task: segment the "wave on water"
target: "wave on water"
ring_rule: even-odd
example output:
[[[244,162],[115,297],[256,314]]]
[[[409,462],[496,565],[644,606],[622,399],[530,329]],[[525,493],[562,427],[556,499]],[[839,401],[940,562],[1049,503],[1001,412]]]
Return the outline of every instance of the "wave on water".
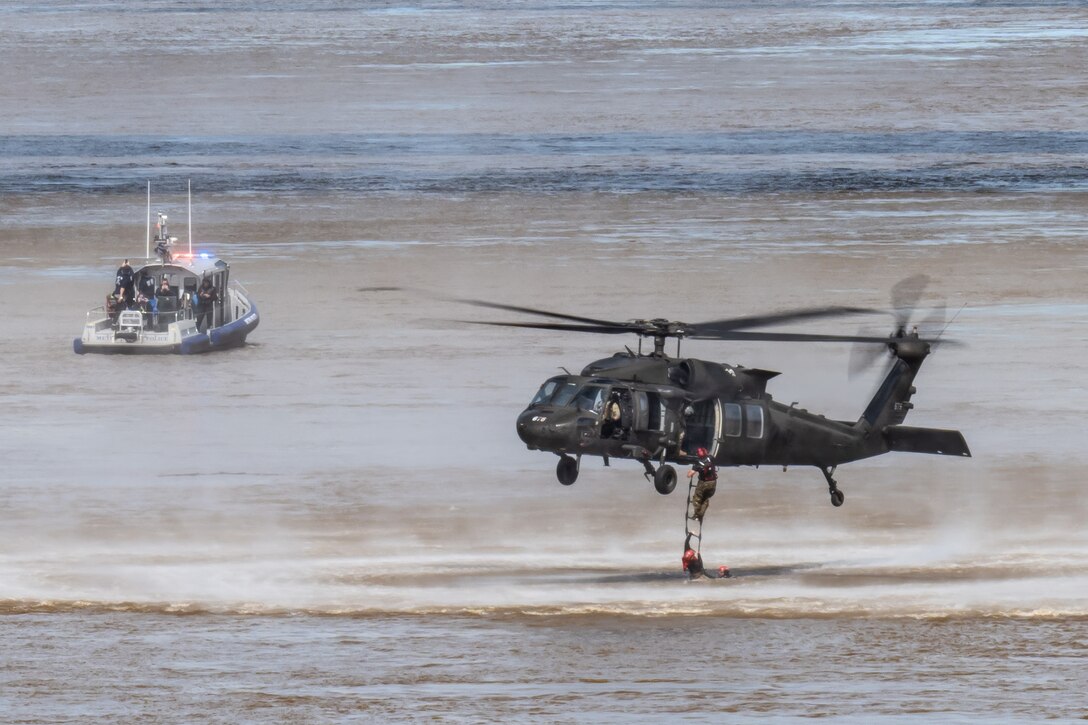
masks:
[[[1088,605],[1081,596],[1088,583],[1088,564],[1078,558],[1057,556],[1051,559],[1000,559],[911,565],[859,562],[773,564],[735,567],[730,578],[689,581],[679,569],[654,567],[526,566],[524,562],[489,560],[477,567],[453,559],[446,565],[386,561],[326,561],[254,564],[230,561],[171,564],[102,563],[74,573],[55,570],[22,577],[23,586],[6,586],[0,601],[0,614],[59,614],[83,612],[121,612],[182,615],[326,616],[343,617],[430,616],[542,617],[607,615],[639,617],[696,616],[793,619],[836,618],[974,619],[981,618],[1070,619],[1088,621]]]
[[[360,158],[453,155],[473,157],[500,156],[636,155],[659,156],[843,155],[928,154],[1088,154],[1088,131],[973,131],[851,132],[799,131],[752,131],[709,133],[653,133],[621,132],[590,135],[548,134],[346,134],[217,136],[15,135],[0,135],[0,155],[7,157],[70,157],[120,159],[235,156],[239,158],[294,157]]]
[[[0,136],[0,154],[8,162],[0,178],[0,192],[134,193],[152,177],[158,185],[182,187],[191,178],[201,191],[243,195],[257,193],[300,194],[308,193],[441,194],[521,192],[536,193],[588,192],[599,193],[662,192],[734,194],[788,192],[1071,190],[1088,188],[1088,132],[933,132],[875,133],[782,131],[774,132],[567,135],[447,134],[395,135],[313,135],[235,137]]]

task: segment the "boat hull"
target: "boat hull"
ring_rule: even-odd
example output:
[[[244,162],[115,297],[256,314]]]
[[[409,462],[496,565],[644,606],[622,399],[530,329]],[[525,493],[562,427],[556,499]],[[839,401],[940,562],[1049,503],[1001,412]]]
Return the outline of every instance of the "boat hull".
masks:
[[[244,316],[227,324],[201,333],[193,329],[182,335],[180,341],[162,339],[158,336],[135,335],[135,339],[124,339],[118,335],[113,335],[111,339],[95,339],[87,334],[73,341],[73,349],[76,354],[197,354],[229,349],[243,345],[248,335],[259,325],[260,317],[256,305],[250,303],[249,309]]]

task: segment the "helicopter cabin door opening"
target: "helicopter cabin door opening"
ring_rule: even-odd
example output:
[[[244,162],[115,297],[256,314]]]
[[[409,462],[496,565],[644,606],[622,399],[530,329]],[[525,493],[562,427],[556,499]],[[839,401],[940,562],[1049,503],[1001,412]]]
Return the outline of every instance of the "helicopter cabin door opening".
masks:
[[[600,437],[605,438],[619,438],[623,440],[637,440],[644,441],[646,434],[657,434],[651,436],[655,442],[665,430],[667,413],[664,401],[659,393],[614,386],[609,389],[598,410],[601,416]]]
[[[710,399],[694,403],[690,406],[693,412],[686,417],[683,450],[690,455],[695,455],[695,451],[701,447],[706,448],[711,456],[716,456],[718,448],[718,443],[722,430],[722,412],[720,402],[716,399]]]
[[[627,439],[630,434],[634,420],[632,393],[630,389],[621,387],[612,387],[606,391],[602,389],[603,396],[597,399],[597,406],[595,410],[600,414],[600,437]]]

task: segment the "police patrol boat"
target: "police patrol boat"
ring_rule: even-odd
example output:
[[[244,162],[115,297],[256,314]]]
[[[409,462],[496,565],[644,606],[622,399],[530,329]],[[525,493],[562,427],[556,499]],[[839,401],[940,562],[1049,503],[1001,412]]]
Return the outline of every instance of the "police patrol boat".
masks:
[[[74,339],[74,353],[164,353],[187,354],[221,350],[242,345],[259,323],[258,309],[243,286],[230,278],[230,266],[226,261],[206,253],[192,254],[191,223],[188,253],[173,253],[178,238],[168,236],[167,215],[159,212],[154,241],[156,258],[151,257],[150,184],[148,194],[148,225],[146,258],[129,267],[128,259],[118,272],[113,293],[107,295],[105,304],[89,309],[81,337]]]

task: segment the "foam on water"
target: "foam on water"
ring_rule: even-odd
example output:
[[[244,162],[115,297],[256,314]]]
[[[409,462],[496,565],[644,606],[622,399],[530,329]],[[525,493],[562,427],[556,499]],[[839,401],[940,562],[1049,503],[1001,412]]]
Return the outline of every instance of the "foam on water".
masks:
[[[242,505],[230,489],[205,491],[190,508],[158,509],[151,500],[104,499],[100,490],[91,506],[51,511],[50,520],[23,527],[18,547],[8,546],[0,557],[1,607],[8,612],[82,609],[278,614],[287,612],[345,615],[472,613],[669,615],[674,614],[794,618],[825,617],[1088,617],[1083,592],[1088,585],[1088,538],[1068,533],[1059,535],[1031,524],[994,536],[950,514],[943,524],[893,533],[868,527],[850,530],[796,521],[790,513],[777,525],[764,514],[751,521],[744,511],[720,511],[723,531],[705,552],[708,567],[731,564],[733,580],[688,582],[679,569],[676,543],[661,540],[664,528],[615,520],[616,538],[602,548],[600,534],[561,522],[568,512],[556,503],[534,516],[532,526],[515,535],[516,515],[479,518],[482,501],[428,514],[447,523],[448,534],[421,538],[418,524],[399,524],[359,500],[352,518],[338,516],[304,490],[261,487],[261,497]],[[298,501],[284,510],[284,497]],[[324,531],[311,526],[325,519]]]

